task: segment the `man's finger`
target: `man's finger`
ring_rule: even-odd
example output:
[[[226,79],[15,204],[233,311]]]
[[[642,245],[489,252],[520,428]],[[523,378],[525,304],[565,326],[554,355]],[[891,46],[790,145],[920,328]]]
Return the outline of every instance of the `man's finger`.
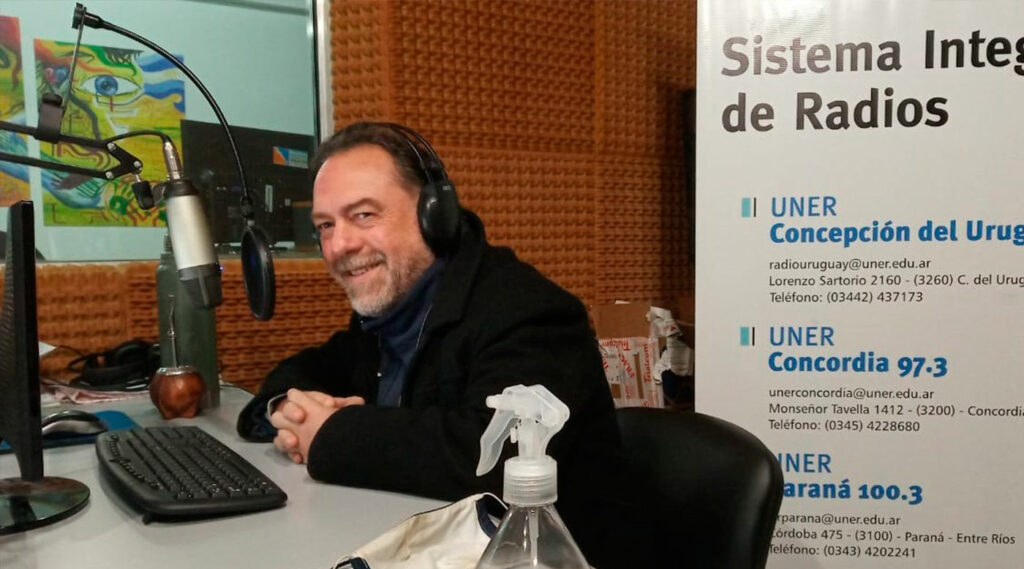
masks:
[[[304,393],[308,395],[312,399],[318,403],[322,405],[329,406],[333,406],[335,398],[329,394],[317,391],[305,391]]]
[[[271,414],[280,410],[283,405],[287,402],[287,397],[282,397],[274,402],[271,410]]]
[[[293,430],[297,428],[298,424],[287,419],[283,412],[279,411],[276,411],[270,415],[270,423],[276,428],[280,430],[282,429]]]
[[[348,397],[333,397],[333,406],[340,408],[352,405],[365,405],[365,399],[359,396],[352,396]]]
[[[277,435],[273,441],[275,448],[282,452],[287,452],[294,451],[298,445],[298,439],[296,435],[290,431],[282,429],[278,431]]]
[[[277,409],[283,414],[286,419],[293,423],[298,424],[303,422],[306,418],[306,411],[301,407],[289,401],[287,401]]]
[[[296,452],[292,452],[290,453],[289,454],[289,458],[294,462],[298,464],[301,464],[305,462],[301,454]]]
[[[288,401],[306,410],[318,406],[325,406],[312,397],[309,393],[294,388],[288,390],[287,395]]]

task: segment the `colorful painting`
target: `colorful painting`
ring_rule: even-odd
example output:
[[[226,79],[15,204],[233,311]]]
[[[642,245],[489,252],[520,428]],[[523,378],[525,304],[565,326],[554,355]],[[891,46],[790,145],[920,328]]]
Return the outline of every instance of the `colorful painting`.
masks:
[[[185,116],[184,83],[178,70],[159,54],[128,49],[85,45],[80,46],[73,78],[70,73],[74,43],[36,39],[35,44],[37,92],[40,97],[48,92],[66,96],[68,80],[73,81],[61,129],[63,133],[91,139],[103,139],[130,131],[158,130],[170,136],[180,149],[180,122]],[[161,226],[166,223],[163,209],[144,210],[138,207],[130,188],[131,179],[105,180],[44,169],[42,173],[44,224],[52,226]],[[104,171],[117,162],[104,152],[75,145],[39,143],[41,158]],[[144,164],[142,178],[153,181],[165,180],[166,174],[159,138],[146,136],[122,140],[117,144],[139,158]]]
[[[21,53],[19,22],[17,18],[0,15],[0,121],[12,122],[18,124],[25,125],[25,89],[23,83],[23,61]],[[28,167],[10,162],[0,161],[0,207],[9,205],[23,199],[29,199],[30,193]],[[0,130],[0,152],[14,154],[27,155],[26,136]]]

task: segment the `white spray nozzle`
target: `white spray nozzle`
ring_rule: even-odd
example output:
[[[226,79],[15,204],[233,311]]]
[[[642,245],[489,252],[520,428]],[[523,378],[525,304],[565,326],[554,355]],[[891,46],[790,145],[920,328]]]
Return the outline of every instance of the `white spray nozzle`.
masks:
[[[542,385],[527,386],[517,385],[506,388],[500,395],[486,397],[487,406],[496,409],[495,414],[481,438],[481,453],[477,471],[478,476],[485,474],[495,466],[505,439],[511,436],[512,442],[519,444],[519,458],[527,460],[541,460],[545,455],[546,447],[552,436],[560,430],[569,417],[569,408]]]

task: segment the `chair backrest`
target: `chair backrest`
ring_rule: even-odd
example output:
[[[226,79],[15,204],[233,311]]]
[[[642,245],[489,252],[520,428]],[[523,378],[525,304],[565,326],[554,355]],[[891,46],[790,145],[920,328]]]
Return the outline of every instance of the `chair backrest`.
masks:
[[[617,413],[628,464],[637,486],[648,496],[645,515],[659,545],[659,558],[676,560],[662,565],[705,569],[764,569],[783,492],[783,475],[776,458],[756,436],[732,423],[700,413],[678,413],[660,409],[622,408]]]

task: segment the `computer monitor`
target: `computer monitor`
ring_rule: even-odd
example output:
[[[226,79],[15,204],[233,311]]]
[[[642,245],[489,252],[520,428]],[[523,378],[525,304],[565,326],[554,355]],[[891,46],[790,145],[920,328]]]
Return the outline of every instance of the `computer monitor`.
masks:
[[[247,185],[256,210],[256,221],[268,234],[272,243],[293,242],[297,249],[314,249],[313,228],[310,218],[312,193],[308,165],[314,146],[313,136],[252,128],[231,126],[232,131],[245,172]],[[221,124],[189,120],[182,120],[181,133],[184,173],[201,191],[208,204],[214,242],[220,244],[239,243],[244,227],[240,206],[241,189],[236,165]]]
[[[36,309],[36,285],[34,243],[34,222],[32,202],[22,201],[10,206],[5,261],[5,273],[2,312],[0,316],[0,438],[10,445],[17,459],[20,477],[0,480],[0,535],[18,532],[49,524],[68,517],[84,507],[89,497],[89,488],[78,481],[62,478],[44,476],[41,428],[39,361]]]

